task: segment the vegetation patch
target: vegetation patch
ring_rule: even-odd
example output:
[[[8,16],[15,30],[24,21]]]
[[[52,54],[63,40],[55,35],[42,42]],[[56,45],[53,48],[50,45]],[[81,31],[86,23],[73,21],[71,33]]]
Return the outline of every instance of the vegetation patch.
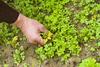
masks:
[[[44,47],[37,47],[35,50],[36,53],[38,58],[42,61],[53,58],[60,58],[61,61],[65,61],[71,57],[74,56],[80,56],[80,54],[82,51],[83,47],[89,47],[91,52],[95,52],[100,49],[100,4],[99,0],[10,0],[12,1],[8,1],[8,2],[11,6],[16,8],[19,12],[23,13],[24,15],[37,20],[45,26],[49,31],[48,33],[41,33],[41,36],[45,39],[46,45],[45,43]],[[0,24],[0,43],[1,45],[6,44],[6,45],[9,44],[13,46],[16,46],[14,45],[18,43],[17,42],[21,42],[24,38],[23,36],[18,35],[18,34],[20,31],[14,27],[11,26],[7,24]],[[98,64],[100,67],[100,64],[95,62],[97,61],[96,60],[91,58],[84,60],[80,63],[79,67],[98,67]],[[16,41],[17,36],[19,39],[20,40],[16,42]],[[16,51],[15,52],[16,54]]]

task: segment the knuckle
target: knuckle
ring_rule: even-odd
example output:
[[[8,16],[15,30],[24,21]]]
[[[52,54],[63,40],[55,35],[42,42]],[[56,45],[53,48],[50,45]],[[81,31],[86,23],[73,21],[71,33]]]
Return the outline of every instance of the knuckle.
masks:
[[[43,30],[44,27],[41,23],[40,28],[42,28]]]

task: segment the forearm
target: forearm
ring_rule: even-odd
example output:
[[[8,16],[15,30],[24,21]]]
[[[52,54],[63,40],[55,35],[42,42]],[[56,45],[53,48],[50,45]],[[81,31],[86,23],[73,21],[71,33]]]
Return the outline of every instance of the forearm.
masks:
[[[0,22],[4,22],[3,21],[8,23],[12,23],[16,21],[19,15],[19,13],[15,10],[10,7],[2,1],[0,0]]]

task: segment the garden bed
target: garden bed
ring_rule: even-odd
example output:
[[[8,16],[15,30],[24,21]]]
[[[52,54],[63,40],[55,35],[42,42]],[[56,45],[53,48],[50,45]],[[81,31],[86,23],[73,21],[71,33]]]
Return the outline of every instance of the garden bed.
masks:
[[[48,40],[44,47],[40,47],[35,45],[29,44],[26,42],[26,38],[22,35],[21,31],[15,27],[7,24],[5,23],[1,23],[0,26],[0,46],[1,44],[0,51],[0,61],[1,67],[3,66],[6,67],[92,67],[100,67],[100,1],[98,0],[55,0],[22,0],[24,1],[18,0],[9,0],[11,1],[6,1],[11,7],[15,8],[24,15],[37,20],[41,23],[52,33],[51,37],[50,34],[49,34],[46,36],[50,38],[50,40]]]

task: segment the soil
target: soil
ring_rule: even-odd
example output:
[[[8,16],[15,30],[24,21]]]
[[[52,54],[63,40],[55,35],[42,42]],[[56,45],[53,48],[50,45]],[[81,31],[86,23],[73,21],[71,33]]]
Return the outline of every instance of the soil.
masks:
[[[48,60],[47,60],[41,63],[40,65],[39,60],[38,58],[37,60],[37,56],[34,51],[34,50],[36,47],[36,46],[29,44],[23,44],[22,46],[24,47],[25,51],[26,58],[25,59],[22,63],[18,66],[14,63],[12,55],[14,51],[14,49],[10,46],[4,47],[6,46],[0,46],[0,67],[5,67],[2,65],[6,64],[10,65],[7,67],[24,67],[24,63],[30,64],[29,65],[29,67],[78,67],[78,65],[81,61],[83,59],[88,57],[92,57],[96,58],[99,63],[100,61],[100,49],[97,50],[93,52],[91,52],[89,48],[91,47],[82,46],[83,48],[79,56],[74,56],[70,58],[64,63],[63,64],[60,60],[59,62],[59,59],[53,59],[55,58]]]

